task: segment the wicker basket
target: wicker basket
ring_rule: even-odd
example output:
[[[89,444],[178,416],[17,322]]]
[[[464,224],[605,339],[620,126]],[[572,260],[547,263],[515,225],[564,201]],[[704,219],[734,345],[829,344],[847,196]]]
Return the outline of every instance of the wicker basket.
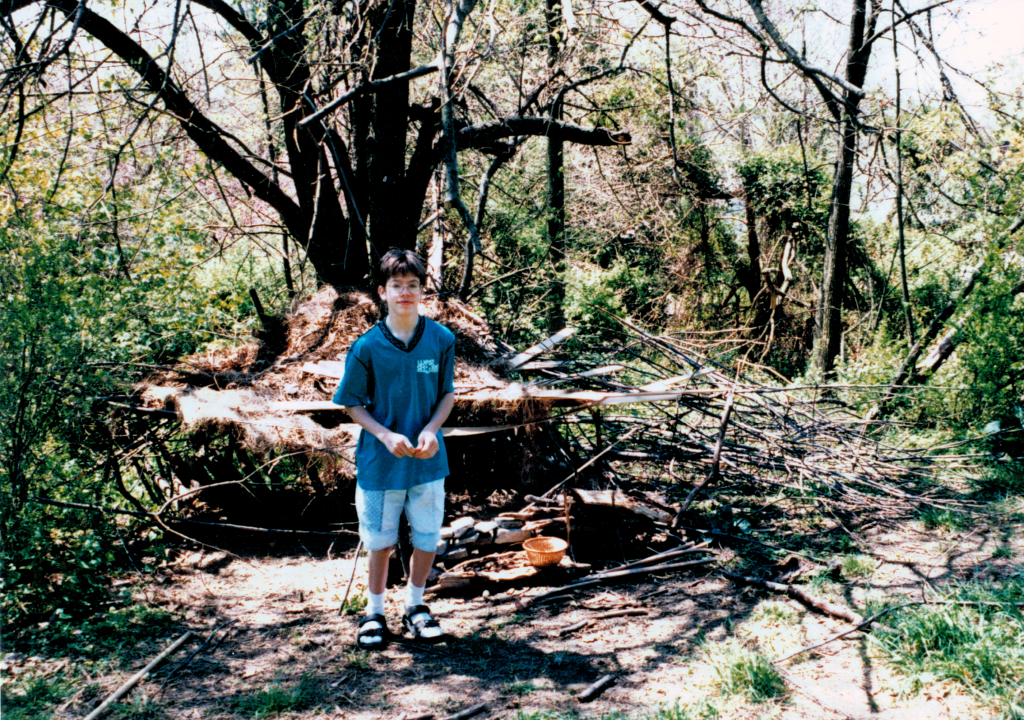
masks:
[[[556,564],[562,559],[568,546],[566,541],[559,538],[542,536],[531,538],[523,542],[523,546],[530,564],[536,567],[544,567]]]

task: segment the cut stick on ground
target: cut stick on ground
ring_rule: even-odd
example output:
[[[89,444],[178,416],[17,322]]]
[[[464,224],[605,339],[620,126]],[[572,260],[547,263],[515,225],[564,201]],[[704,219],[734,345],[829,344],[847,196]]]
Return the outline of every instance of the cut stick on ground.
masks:
[[[597,681],[585,689],[577,698],[578,702],[583,703],[588,703],[594,700],[598,697],[607,689],[613,685],[616,681],[616,676],[609,674],[602,677]]]
[[[565,600],[571,600],[576,597],[570,592],[559,592],[558,594],[550,595],[534,601],[537,605],[557,602]]]
[[[170,671],[165,678],[158,691],[157,696],[160,697],[168,684],[175,675],[179,671],[190,663],[198,654],[204,650],[211,641],[219,632],[223,628],[235,622],[235,620],[231,619],[219,625],[213,631],[201,645],[188,656],[185,660]],[[225,633],[225,637],[231,631],[230,630]],[[216,643],[219,647],[220,642]]]
[[[353,584],[354,578],[358,565],[360,553],[364,542],[360,539],[353,557],[353,565],[352,570],[345,594],[339,609],[339,614],[344,613],[347,601]]]
[[[812,595],[795,586],[769,581],[760,580],[723,570],[722,575],[738,582],[751,585],[777,593],[786,595],[809,607],[836,618],[858,625],[864,622],[864,618],[853,610],[827,601]]]
[[[585,627],[598,620],[609,619],[626,616],[649,616],[649,611],[638,608],[633,608],[606,612],[595,615],[559,629],[557,634],[565,635]]]
[[[130,678],[96,708],[86,716],[84,720],[95,720],[107,712],[112,705],[124,696],[164,660],[183,646],[192,636],[193,632],[187,631],[177,640],[165,649],[141,670]]]
[[[625,564],[612,569],[595,573],[585,578],[581,578],[577,583],[606,577],[609,573],[613,573],[634,568],[641,567],[654,563],[664,564],[664,561],[687,554],[702,552],[715,554],[715,551],[705,547],[695,547],[688,543],[689,546],[678,548],[651,556],[647,558]]]
[[[554,589],[529,598],[525,602],[529,604],[533,604],[547,597],[564,594],[576,590],[603,584],[628,577],[640,576],[657,572],[665,572],[688,568],[714,562],[716,558],[708,558],[689,562],[665,564],[642,568],[611,572],[596,578],[585,578],[575,584]]]
[[[435,717],[434,713],[428,713],[411,714],[405,713],[399,716],[396,720],[433,720]]]
[[[486,711],[488,707],[487,703],[479,703],[459,712],[448,716],[444,716],[441,720],[465,720],[465,719]]]

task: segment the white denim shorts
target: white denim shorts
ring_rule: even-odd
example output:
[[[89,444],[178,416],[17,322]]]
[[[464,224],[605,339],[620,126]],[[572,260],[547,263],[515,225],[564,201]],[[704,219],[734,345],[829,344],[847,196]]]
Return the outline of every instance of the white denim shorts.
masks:
[[[415,548],[428,552],[435,552],[440,539],[440,531],[443,521],[445,491],[443,478],[403,490],[364,490],[356,485],[356,507],[359,520],[359,533],[365,548],[369,550],[380,550],[396,545],[400,518],[404,510],[412,531],[412,543]]]

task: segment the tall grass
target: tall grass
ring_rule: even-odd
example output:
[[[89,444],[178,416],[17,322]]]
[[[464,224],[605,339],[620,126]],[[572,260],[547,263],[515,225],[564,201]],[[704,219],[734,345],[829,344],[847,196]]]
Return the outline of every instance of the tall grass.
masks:
[[[1018,576],[997,586],[975,583],[958,586],[945,598],[950,604],[913,606],[892,612],[887,622],[894,629],[875,633],[876,638],[894,666],[909,677],[916,690],[933,681],[951,680],[961,685],[981,700],[999,708],[1005,718],[1024,720],[1024,616],[1017,604],[1024,603],[1024,576]]]
[[[787,693],[785,683],[777,669],[765,655],[731,644],[707,648],[707,657],[714,670],[719,688],[723,696],[743,695],[753,702],[757,702],[784,697]]]

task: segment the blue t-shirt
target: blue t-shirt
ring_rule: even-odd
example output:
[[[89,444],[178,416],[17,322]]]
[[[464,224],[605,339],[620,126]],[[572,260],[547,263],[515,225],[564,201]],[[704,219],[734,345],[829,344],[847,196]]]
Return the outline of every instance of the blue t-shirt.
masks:
[[[415,446],[419,435],[432,416],[442,395],[454,392],[454,356],[455,336],[451,331],[434,321],[421,316],[414,335],[407,346],[392,334],[383,320],[357,339],[347,353],[344,375],[333,398],[334,403],[346,406],[363,405],[377,422],[392,431],[402,434]],[[365,490],[391,490],[404,489],[447,477],[449,470],[442,432],[437,433],[439,451],[430,459],[394,457],[376,437],[365,431],[360,433],[356,450],[357,484]]]

